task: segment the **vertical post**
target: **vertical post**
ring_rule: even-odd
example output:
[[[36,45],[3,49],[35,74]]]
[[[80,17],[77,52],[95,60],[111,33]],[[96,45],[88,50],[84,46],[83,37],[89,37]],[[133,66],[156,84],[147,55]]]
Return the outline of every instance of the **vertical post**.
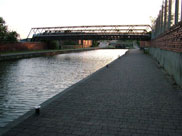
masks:
[[[156,21],[152,29],[152,38],[153,40],[156,36]]]
[[[160,22],[159,17],[158,15],[157,22],[157,36],[158,36],[160,32],[159,27],[160,29],[159,25],[160,27],[159,23],[160,25],[159,20]]]
[[[157,17],[156,24],[156,38],[158,35],[158,19]]]
[[[159,16],[160,24],[159,28],[160,30],[160,35],[162,32],[162,21],[163,23],[162,16],[162,10],[160,10]]]
[[[161,32],[164,32],[165,31],[164,26],[165,28],[164,16],[163,12],[164,14],[164,8],[162,4],[161,17]]]
[[[156,26],[155,30],[156,34],[156,38],[158,35],[158,17],[156,20]]]
[[[165,5],[164,9],[165,7],[164,12],[164,32],[166,30],[167,22],[167,0],[165,0]]]
[[[162,20],[161,19],[161,10],[159,13],[159,36],[161,33],[161,24]]]
[[[154,32],[154,38],[156,38],[156,31],[157,27],[156,29],[157,25],[155,20]]]
[[[157,17],[156,24],[156,38],[158,35],[158,19]]]
[[[180,4],[181,8],[181,22],[182,20],[182,0],[181,1],[181,6]]]
[[[64,47],[64,42],[61,40],[59,40],[59,49],[63,49]]]
[[[160,12],[159,11],[158,20],[158,34],[160,34],[160,18],[161,20],[160,16]]]
[[[152,30],[152,39],[156,38],[155,37],[155,30],[156,29]]]
[[[172,5],[172,0],[169,0],[168,15],[168,30],[171,26],[171,11],[172,7],[171,9]]]
[[[179,0],[176,0],[175,3],[175,26],[178,22],[178,18],[179,12],[178,14],[179,10]]]
[[[82,40],[82,48],[84,48],[85,40]]]

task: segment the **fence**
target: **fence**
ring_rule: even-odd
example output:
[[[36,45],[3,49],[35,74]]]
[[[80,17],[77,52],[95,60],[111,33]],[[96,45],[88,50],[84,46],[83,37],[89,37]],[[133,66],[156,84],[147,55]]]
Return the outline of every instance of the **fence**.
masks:
[[[166,0],[164,1],[163,1],[161,9],[159,12],[159,14],[154,23],[152,27],[152,39],[154,39],[158,37],[160,35],[164,33],[169,30],[170,30],[171,27],[178,24],[178,23],[182,21],[182,0]]]

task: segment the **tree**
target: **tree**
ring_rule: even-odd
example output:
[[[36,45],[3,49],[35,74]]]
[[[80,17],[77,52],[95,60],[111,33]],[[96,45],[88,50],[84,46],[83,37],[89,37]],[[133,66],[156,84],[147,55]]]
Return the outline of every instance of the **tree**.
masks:
[[[151,25],[152,29],[154,29],[156,21],[156,18],[151,16],[150,17]]]
[[[17,42],[17,37],[18,39],[19,35],[17,32],[13,31],[8,31],[8,29],[6,25],[5,26],[6,23],[2,17],[0,17],[0,42]]]
[[[0,41],[4,41],[5,40],[5,36],[7,31],[7,27],[5,26],[5,22],[1,16],[0,18]]]

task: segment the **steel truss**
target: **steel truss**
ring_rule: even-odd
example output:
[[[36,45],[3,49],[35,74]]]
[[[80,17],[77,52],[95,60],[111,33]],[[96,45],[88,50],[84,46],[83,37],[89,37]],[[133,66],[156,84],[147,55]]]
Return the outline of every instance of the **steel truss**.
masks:
[[[97,39],[122,39],[128,37],[130,40],[133,36],[134,37],[138,39],[140,37],[146,37],[150,38],[149,33],[151,30],[151,29],[150,25],[95,25],[93,26],[74,26],[54,27],[46,27],[32,28],[29,33],[27,39],[31,37],[32,37],[33,40],[54,39],[64,40],[67,39],[86,39],[84,40],[88,39],[92,40]]]

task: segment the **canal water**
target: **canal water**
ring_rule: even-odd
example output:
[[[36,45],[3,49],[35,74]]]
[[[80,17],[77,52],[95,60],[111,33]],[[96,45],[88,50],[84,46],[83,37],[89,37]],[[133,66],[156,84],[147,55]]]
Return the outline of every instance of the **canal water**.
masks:
[[[86,77],[92,73],[96,71],[125,53],[128,50],[120,50],[107,49],[103,50],[98,50],[82,52],[78,53],[62,54],[54,56],[34,58],[16,60],[12,61],[8,61],[0,62],[0,126],[1,128],[10,122],[22,115],[29,110],[45,101],[50,98],[54,96],[75,83]]]

